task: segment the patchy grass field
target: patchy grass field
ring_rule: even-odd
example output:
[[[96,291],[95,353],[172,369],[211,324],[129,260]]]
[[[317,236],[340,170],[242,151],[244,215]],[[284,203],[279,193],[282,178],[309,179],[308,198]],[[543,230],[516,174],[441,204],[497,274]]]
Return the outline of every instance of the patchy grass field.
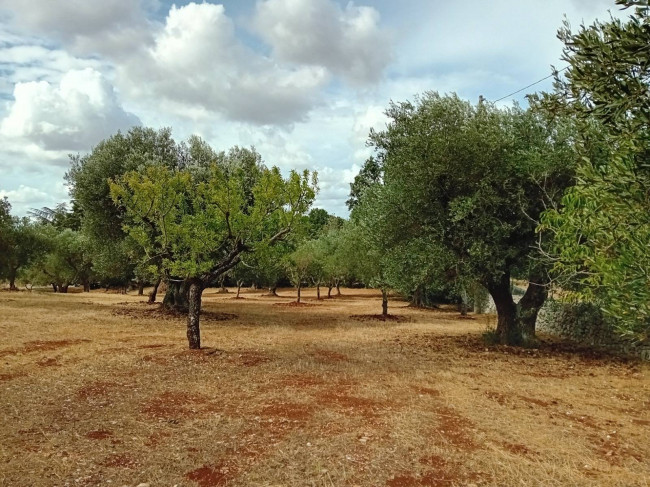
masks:
[[[308,292],[307,306],[287,306],[291,291],[280,292],[285,298],[270,298],[250,290],[239,301],[210,289],[204,292],[203,351],[188,352],[183,319],[171,317],[144,303],[145,297],[104,294],[0,293],[0,484],[4,486],[45,486],[134,485],[169,486],[281,485],[294,486],[604,485],[641,486],[650,484],[650,366],[547,345],[536,351],[484,346],[479,338],[489,317],[459,320],[456,312],[416,310],[392,302],[395,319],[383,323],[367,316],[381,311],[378,293],[349,289],[339,298],[317,302]]]

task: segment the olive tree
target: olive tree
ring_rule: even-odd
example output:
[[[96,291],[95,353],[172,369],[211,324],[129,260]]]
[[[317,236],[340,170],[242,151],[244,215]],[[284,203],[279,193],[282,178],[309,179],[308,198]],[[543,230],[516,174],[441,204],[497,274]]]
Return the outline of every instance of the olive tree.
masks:
[[[125,212],[124,229],[141,246],[146,257],[150,259],[161,259],[162,267],[170,279],[187,283],[188,293],[187,337],[190,349],[197,349],[201,346],[199,321],[202,293],[205,287],[212,283],[239,263],[242,253],[254,251],[258,245],[271,245],[285,238],[296,222],[309,208],[315,196],[316,184],[315,174],[291,172],[285,179],[277,167],[267,168],[255,153],[253,158],[230,158],[214,157],[198,170],[194,167],[170,168],[163,165],[149,164],[114,179],[109,186],[114,203]]]

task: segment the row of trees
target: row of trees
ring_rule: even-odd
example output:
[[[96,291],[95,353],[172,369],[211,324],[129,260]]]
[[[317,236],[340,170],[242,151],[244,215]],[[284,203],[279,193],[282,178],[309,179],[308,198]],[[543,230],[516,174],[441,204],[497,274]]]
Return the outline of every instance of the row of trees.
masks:
[[[163,305],[187,311],[189,347],[200,348],[199,320],[202,290],[229,277],[240,285],[253,283],[267,286],[272,294],[283,279],[288,279],[301,291],[303,284],[328,287],[328,295],[343,282],[358,282],[383,290],[383,314],[388,312],[388,289],[395,289],[419,306],[443,299],[461,302],[465,308],[490,293],[498,313],[496,335],[501,343],[517,344],[534,339],[536,318],[552,284],[558,284],[566,296],[593,303],[612,316],[620,331],[644,338],[650,328],[650,238],[649,131],[650,105],[648,8],[632,1],[618,0],[625,8],[636,5],[628,22],[614,20],[582,28],[574,35],[566,25],[559,33],[566,46],[563,58],[570,64],[564,76],[556,73],[555,92],[530,97],[531,108],[500,108],[481,100],[476,106],[453,95],[427,92],[412,102],[390,103],[386,130],[370,132],[369,143],[375,150],[351,185],[349,222],[329,216],[325,210],[309,210],[317,190],[317,176],[306,171],[283,176],[277,168],[268,168],[254,149],[235,148],[218,153],[197,136],[176,144],[169,130],[136,128],[103,141],[87,155],[74,157],[67,177],[74,203],[69,212],[63,207],[32,212],[33,220],[11,217],[6,199],[0,205],[0,276],[8,279],[13,289],[20,270],[29,282],[47,282],[64,293],[69,284],[153,284],[152,302],[161,279],[168,284]],[[529,285],[518,303],[512,296],[511,278],[526,280]]]

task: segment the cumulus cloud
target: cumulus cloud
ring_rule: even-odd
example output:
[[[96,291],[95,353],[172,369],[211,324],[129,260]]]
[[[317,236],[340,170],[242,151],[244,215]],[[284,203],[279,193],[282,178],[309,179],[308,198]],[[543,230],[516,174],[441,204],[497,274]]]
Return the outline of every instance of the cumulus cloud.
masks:
[[[163,28],[155,33],[152,47],[131,58],[127,64],[118,68],[118,77],[124,90],[135,98],[159,98],[220,113],[229,119],[260,124],[286,124],[304,119],[318,97],[318,92],[328,80],[326,69],[314,66],[283,67],[244,46],[236,37],[233,22],[226,14],[223,5],[191,3],[181,7],[172,6]]]
[[[380,14],[375,8],[364,6],[355,6],[351,1],[344,9],[332,0],[266,0],[258,3],[254,25],[257,33],[273,47],[273,53],[280,60],[323,67],[356,83],[361,84],[378,81],[384,69],[390,60],[390,38],[379,26]]]
[[[149,34],[148,24],[144,8],[154,3],[149,0],[145,1],[103,0],[99,3],[86,0],[68,0],[61,2],[46,0],[0,0],[0,9],[8,16],[16,27],[32,34],[42,35],[60,42],[77,54],[118,54],[127,52],[143,42],[147,42]]]
[[[0,136],[12,140],[24,140],[36,144],[46,151],[79,150],[87,150],[104,138],[121,129],[126,129],[141,122],[135,115],[125,112],[120,105],[112,85],[97,71],[90,68],[80,70],[73,70],[65,74],[57,85],[46,81],[34,81],[15,84],[13,95],[14,99],[10,106],[8,114],[0,124]]]

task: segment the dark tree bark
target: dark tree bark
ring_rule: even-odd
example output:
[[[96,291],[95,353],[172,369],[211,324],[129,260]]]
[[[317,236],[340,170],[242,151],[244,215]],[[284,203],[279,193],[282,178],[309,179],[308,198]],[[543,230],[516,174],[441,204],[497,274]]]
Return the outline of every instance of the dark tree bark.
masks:
[[[521,333],[525,341],[533,341],[535,338],[535,329],[537,317],[540,309],[548,297],[548,277],[543,273],[532,273],[529,277],[529,285],[524,295],[518,303],[520,327]]]
[[[239,298],[240,296],[240,291],[243,284],[243,282],[242,281],[238,281],[237,284],[237,292],[236,297]]]
[[[336,284],[337,296],[340,296],[341,295],[340,286],[340,282],[337,281]]]
[[[12,268],[9,273],[9,280],[10,290],[12,291],[16,291],[18,290],[15,284],[16,277],[17,273],[17,270]]]
[[[278,296],[277,293],[277,285],[275,284],[268,288],[268,294],[271,296]]]
[[[201,298],[204,287],[203,282],[199,279],[192,279],[189,283],[189,294],[188,298],[189,304],[187,323],[187,336],[190,349],[201,349],[200,328],[200,320]]]
[[[423,307],[424,304],[423,299],[423,295],[422,291],[420,287],[417,287],[413,293],[413,295],[411,299],[411,305],[415,307]]]
[[[144,294],[144,290],[145,284],[143,281],[139,281],[138,284],[138,296],[143,296]]]
[[[148,303],[151,304],[155,303],[157,296],[158,289],[162,278],[158,278],[154,284],[153,288],[149,294],[148,297]]]
[[[382,316],[386,317],[388,314],[388,293],[386,289],[382,288]]]
[[[331,294],[333,287],[332,285],[328,285],[328,293],[327,295],[328,299],[331,299]]]
[[[56,283],[51,283],[53,290],[54,293],[57,293],[58,291],[58,287]]]
[[[82,283],[83,283],[83,292],[90,292],[90,283],[89,279],[84,279]]]
[[[317,283],[316,288],[317,286],[317,300],[320,300],[321,298],[320,287],[320,283]]]
[[[301,292],[302,282],[298,283],[297,292],[297,303],[300,303],[301,301]]]
[[[189,289],[189,285],[187,281],[169,281],[163,303],[164,308],[181,312],[187,312],[189,308],[188,293]]]
[[[497,314],[497,324],[496,333],[501,344],[516,345],[520,345],[522,341],[521,332],[518,325],[517,307],[513,300],[510,285],[510,273],[506,272],[498,280],[490,280],[486,286],[495,303]]]
[[[68,293],[68,290],[69,284],[66,283],[58,286],[59,293]]]

